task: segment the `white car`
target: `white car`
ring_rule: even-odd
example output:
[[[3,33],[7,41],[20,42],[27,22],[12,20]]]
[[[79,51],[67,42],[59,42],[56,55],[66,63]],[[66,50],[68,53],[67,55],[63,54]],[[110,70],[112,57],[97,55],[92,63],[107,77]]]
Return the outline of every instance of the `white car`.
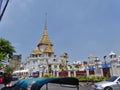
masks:
[[[95,90],[120,90],[120,76],[113,76],[106,81],[99,82],[94,84],[93,86],[92,84],[92,89]]]
[[[18,80],[19,78],[19,76],[14,74],[12,76],[12,81]]]

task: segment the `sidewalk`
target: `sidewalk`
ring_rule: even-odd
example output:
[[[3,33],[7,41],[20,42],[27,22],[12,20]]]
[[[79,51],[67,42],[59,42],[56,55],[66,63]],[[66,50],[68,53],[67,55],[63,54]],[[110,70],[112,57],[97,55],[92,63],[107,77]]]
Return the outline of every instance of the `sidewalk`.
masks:
[[[93,82],[79,82],[79,85],[82,86],[90,86],[94,84]]]

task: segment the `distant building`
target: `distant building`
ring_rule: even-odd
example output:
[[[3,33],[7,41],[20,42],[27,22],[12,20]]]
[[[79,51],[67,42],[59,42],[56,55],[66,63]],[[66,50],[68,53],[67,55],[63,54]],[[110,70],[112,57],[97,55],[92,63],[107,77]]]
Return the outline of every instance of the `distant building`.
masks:
[[[20,70],[21,60],[22,55],[13,55],[13,56],[9,62],[10,66],[15,70]]]

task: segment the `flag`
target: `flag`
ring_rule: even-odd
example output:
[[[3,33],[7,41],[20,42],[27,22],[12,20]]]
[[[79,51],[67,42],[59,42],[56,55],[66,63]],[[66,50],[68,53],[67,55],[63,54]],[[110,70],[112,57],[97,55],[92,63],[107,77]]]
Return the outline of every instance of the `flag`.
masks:
[[[1,8],[3,0],[0,0],[0,11],[1,13]]]
[[[91,53],[88,58],[90,59],[94,58],[94,57]]]

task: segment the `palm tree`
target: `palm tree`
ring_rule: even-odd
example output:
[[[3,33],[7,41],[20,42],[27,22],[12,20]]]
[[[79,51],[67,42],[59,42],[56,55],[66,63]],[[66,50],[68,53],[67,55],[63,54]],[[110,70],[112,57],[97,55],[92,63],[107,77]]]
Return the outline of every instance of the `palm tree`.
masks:
[[[3,61],[7,59],[10,60],[8,59],[12,58],[12,56],[15,51],[14,47],[10,44],[12,43],[7,40],[2,38],[0,38],[0,64],[2,60]]]

